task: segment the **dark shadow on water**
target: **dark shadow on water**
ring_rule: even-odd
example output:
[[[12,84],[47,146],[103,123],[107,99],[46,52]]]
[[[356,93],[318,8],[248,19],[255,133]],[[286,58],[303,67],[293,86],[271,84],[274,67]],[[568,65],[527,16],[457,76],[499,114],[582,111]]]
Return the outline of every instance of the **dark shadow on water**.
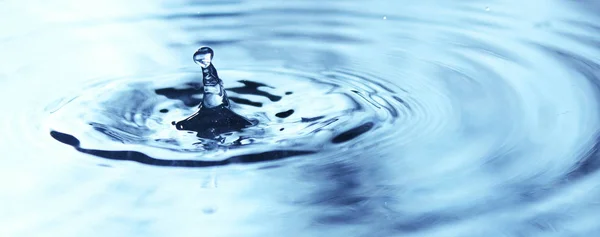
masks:
[[[304,155],[316,153],[315,151],[278,150],[235,156],[223,160],[215,161],[187,160],[174,160],[155,158],[141,152],[124,150],[118,151],[91,149],[80,148],[80,141],[75,137],[71,135],[55,131],[51,131],[50,134],[53,138],[62,143],[72,146],[78,151],[84,153],[112,160],[132,161],[148,165],[168,167],[202,167],[221,166],[233,164],[238,164],[253,163],[277,160],[294,156]]]
[[[274,115],[280,118],[286,118],[290,116],[294,113],[294,110],[292,109],[289,110],[277,113],[278,114]]]
[[[231,91],[238,93],[239,94],[246,94],[257,95],[267,97],[270,101],[274,102],[278,101],[283,97],[275,95],[274,95],[264,91],[260,90],[259,91],[259,87],[265,87],[274,88],[272,87],[262,83],[245,80],[240,80],[239,82],[243,83],[245,85],[241,87],[230,88],[226,90]]]
[[[332,143],[336,144],[346,142],[355,138],[367,132],[373,128],[374,124],[375,123],[369,122],[368,122],[361,125],[351,129],[338,135],[332,139]]]
[[[182,101],[185,105],[190,107],[199,105],[203,99],[194,97],[202,94],[203,93],[202,89],[203,87],[201,83],[186,83],[186,88],[180,89],[175,88],[171,87],[166,88],[156,89],[155,92],[158,95],[162,95],[170,99],[174,99]]]
[[[199,105],[202,101],[203,87],[202,83],[186,83],[183,88],[177,88],[173,87],[161,88],[155,90],[155,94],[164,96],[170,99],[180,100],[187,106],[191,107]],[[282,96],[275,95],[258,89],[261,87],[265,87],[274,88],[262,83],[245,80],[240,80],[244,85],[240,87],[228,88],[225,91],[231,91],[240,94],[263,96],[273,102],[281,100]],[[264,103],[253,101],[243,98],[233,96],[228,98],[236,103],[258,107],[262,107]],[[286,92],[286,96],[291,94],[294,92]]]
[[[303,117],[301,118],[301,122],[305,123],[307,122],[311,122],[319,120],[325,117],[326,116],[316,116],[318,117],[313,117],[307,118]]]
[[[255,102],[247,99],[235,97],[229,97],[230,100],[236,103],[241,104],[257,107],[262,107],[263,105],[263,103],[259,102]]]

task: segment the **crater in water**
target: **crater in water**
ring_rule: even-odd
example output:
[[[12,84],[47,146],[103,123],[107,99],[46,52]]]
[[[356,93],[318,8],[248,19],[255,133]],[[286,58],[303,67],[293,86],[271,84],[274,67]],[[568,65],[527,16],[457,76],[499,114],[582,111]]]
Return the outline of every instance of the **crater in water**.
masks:
[[[217,139],[208,139],[196,136],[194,132],[176,130],[173,123],[195,112],[202,101],[202,74],[195,68],[145,77],[108,80],[86,88],[51,113],[49,121],[50,135],[60,142],[74,147],[77,151],[108,159],[119,160],[129,160],[151,165],[196,167],[257,162],[328,151],[360,142],[363,147],[386,136],[376,131],[390,125],[398,116],[400,110],[409,110],[398,97],[397,90],[383,85],[381,79],[364,77],[359,74],[340,71],[329,71],[311,74],[287,69],[259,70],[253,69],[223,70],[222,76],[235,112],[256,122],[256,125],[237,132],[222,133]]]

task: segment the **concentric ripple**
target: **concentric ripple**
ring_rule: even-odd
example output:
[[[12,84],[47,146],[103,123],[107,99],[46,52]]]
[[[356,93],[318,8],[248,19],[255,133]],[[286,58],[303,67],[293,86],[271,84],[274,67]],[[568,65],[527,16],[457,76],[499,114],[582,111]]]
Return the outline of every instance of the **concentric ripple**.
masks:
[[[256,70],[249,69],[223,70],[221,73],[227,84],[234,111],[250,119],[258,121],[257,125],[240,131],[222,134],[223,139],[218,141],[196,137],[194,132],[176,131],[172,123],[195,112],[202,99],[201,75],[193,68],[147,77],[106,80],[82,90],[80,94],[57,105],[58,109],[52,111],[48,124],[52,136],[59,141],[76,147],[78,151],[110,159],[131,160],[143,163],[164,166],[204,166],[272,160],[297,155],[315,153],[345,146],[355,140],[369,141],[361,144],[368,144],[381,139],[376,131],[391,125],[400,113],[408,113],[411,109],[397,94],[396,89],[375,77],[370,78],[341,71],[314,73],[303,73],[287,69]]]
[[[3,176],[0,182],[3,219],[2,236],[202,236],[415,236],[505,237],[510,236],[599,236],[600,190],[600,4],[596,1],[535,0],[526,1],[474,0],[372,1],[254,0],[199,1],[191,0],[147,1],[54,1],[36,1],[36,8],[24,1],[0,5],[3,20],[0,41],[4,58],[0,66],[0,104],[4,121],[0,125]],[[232,99],[234,111],[258,122],[256,126],[225,135],[218,141],[197,138],[196,134],[176,130],[171,123],[194,113],[202,97],[199,68],[178,68],[192,65],[191,53],[203,44],[215,49],[215,63]]]

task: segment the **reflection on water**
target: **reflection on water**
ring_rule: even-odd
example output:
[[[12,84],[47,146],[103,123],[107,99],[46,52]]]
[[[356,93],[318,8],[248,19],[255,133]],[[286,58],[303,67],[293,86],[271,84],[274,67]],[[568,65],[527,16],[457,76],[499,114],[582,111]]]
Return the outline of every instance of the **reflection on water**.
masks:
[[[0,65],[1,110],[5,111],[0,128],[2,157],[1,236],[311,236],[596,236],[600,231],[598,221],[600,189],[598,183],[598,80],[600,76],[600,5],[590,2],[534,0],[517,4],[504,1],[375,1],[368,3],[357,1],[175,1],[38,2],[35,7],[14,1],[0,3],[3,17],[0,45],[4,56]],[[200,45],[211,45],[220,56],[214,58],[236,112],[261,122],[257,126],[239,133],[225,134],[222,142],[209,141],[173,128],[172,122],[192,114],[201,100],[201,73],[189,56]]]

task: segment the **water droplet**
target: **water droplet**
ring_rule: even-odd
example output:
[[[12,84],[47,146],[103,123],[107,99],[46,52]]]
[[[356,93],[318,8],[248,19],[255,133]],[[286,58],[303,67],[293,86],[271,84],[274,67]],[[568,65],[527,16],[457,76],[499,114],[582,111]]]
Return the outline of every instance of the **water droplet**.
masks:
[[[387,16],[383,16],[383,20],[386,20],[387,18]]]
[[[490,9],[491,8],[487,7],[486,6],[485,11],[490,11]]]

